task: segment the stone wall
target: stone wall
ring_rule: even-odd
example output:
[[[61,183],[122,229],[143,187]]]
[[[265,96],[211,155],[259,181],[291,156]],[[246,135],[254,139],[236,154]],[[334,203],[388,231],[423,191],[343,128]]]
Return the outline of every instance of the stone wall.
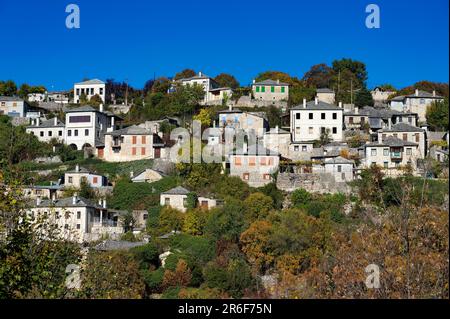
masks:
[[[297,189],[302,188],[309,192],[318,193],[343,193],[348,194],[351,192],[351,188],[346,183],[340,182],[336,182],[334,176],[329,173],[305,173],[301,174],[295,173],[279,173],[277,179],[277,188],[283,191],[292,192]]]

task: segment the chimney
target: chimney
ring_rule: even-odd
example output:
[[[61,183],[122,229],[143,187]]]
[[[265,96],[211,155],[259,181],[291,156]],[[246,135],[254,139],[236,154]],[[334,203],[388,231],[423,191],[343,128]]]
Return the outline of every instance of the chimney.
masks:
[[[39,126],[40,124],[40,118],[37,118],[36,121],[36,126]]]
[[[417,88],[415,91],[415,96],[419,96],[419,91]]]
[[[213,128],[216,128],[216,120],[214,120],[213,123]]]
[[[201,71],[198,73],[200,78],[201,76],[202,78],[202,74],[203,75]]]
[[[306,98],[304,98],[303,101],[303,108],[306,108],[307,102],[306,103]]]
[[[80,170],[79,164],[76,164],[75,168],[75,172],[79,172]]]
[[[318,98],[316,96],[315,101],[315,105],[318,105]]]
[[[279,133],[279,127],[277,124],[275,128],[275,133]]]
[[[342,108],[343,106],[342,102],[339,102],[339,108]]]
[[[257,83],[256,82],[255,78],[254,80],[253,78],[253,84]]]
[[[78,196],[77,193],[74,193],[72,197],[72,204],[75,205],[76,204],[78,200]]]
[[[433,97],[436,97],[436,91],[434,89],[433,91],[432,94],[433,92]]]
[[[54,126],[57,126],[58,122],[58,120],[56,116],[54,119]]]
[[[99,108],[100,112],[104,112],[104,108],[103,104],[100,104]]]
[[[233,106],[231,105],[229,105],[229,111],[232,111],[233,110]]]
[[[280,84],[280,80],[278,78],[277,80],[277,84]]]
[[[355,114],[359,114],[359,107],[355,107]]]
[[[39,206],[41,205],[41,198],[39,195],[36,199],[36,205]]]
[[[56,153],[56,146],[53,146],[53,153]]]
[[[134,172],[132,171],[130,171],[130,178],[133,178],[134,176]]]

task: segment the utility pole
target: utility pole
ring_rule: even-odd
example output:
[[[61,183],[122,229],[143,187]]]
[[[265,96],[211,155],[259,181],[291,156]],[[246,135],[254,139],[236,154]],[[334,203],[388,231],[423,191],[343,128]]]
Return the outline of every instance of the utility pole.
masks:
[[[128,106],[128,79],[125,79],[126,86],[125,99],[125,105]]]

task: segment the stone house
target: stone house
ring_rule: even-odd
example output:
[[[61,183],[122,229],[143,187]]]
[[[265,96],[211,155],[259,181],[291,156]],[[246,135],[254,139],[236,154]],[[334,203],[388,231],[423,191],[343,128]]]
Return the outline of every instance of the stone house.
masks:
[[[316,90],[316,96],[318,100],[329,104],[335,104],[335,92],[332,90],[328,88],[320,88]]]
[[[22,99],[18,97],[2,96],[0,96],[0,115],[8,115],[9,117],[18,118],[22,118],[26,117],[26,114],[29,106],[28,106],[27,102]]]
[[[390,136],[382,140],[371,143],[367,143],[364,147],[365,157],[362,162],[363,166],[367,168],[373,165],[377,165],[384,169],[385,173],[388,175],[401,175],[402,173],[401,168],[409,164],[415,172],[417,168],[417,160],[421,158],[419,148],[419,144],[407,141],[405,141],[394,136]]]
[[[254,99],[273,102],[274,105],[278,101],[287,101],[289,98],[289,83],[280,82],[279,80],[274,81],[274,80],[269,79],[259,82],[253,81],[252,87],[252,91]]]
[[[418,114],[418,120],[421,122],[426,122],[426,115],[427,107],[431,105],[434,101],[443,101],[444,97],[437,95],[435,91],[431,93],[424,91],[416,89],[414,94],[407,95],[403,96],[397,96],[390,100],[390,105],[391,109],[401,112],[409,112]]]
[[[98,157],[110,162],[121,162],[160,158],[165,156],[164,142],[158,134],[152,132],[152,130],[137,126],[131,126],[126,128],[106,133],[104,136],[105,141],[103,146],[97,148]]]
[[[424,158],[427,154],[427,150],[426,143],[427,145],[425,130],[405,123],[398,123],[393,125],[389,128],[382,129],[378,131],[378,140],[382,141],[388,137],[391,136],[397,137],[405,141],[416,143],[419,145],[419,154],[420,158]]]
[[[386,104],[389,99],[389,95],[390,96],[396,93],[395,91],[391,91],[385,90],[380,87],[376,86],[371,92],[372,97],[374,101],[375,105],[382,105]]]
[[[218,125],[220,129],[230,128],[236,130],[242,130],[250,134],[253,132],[257,137],[263,137],[265,131],[269,129],[269,124],[264,112],[244,112],[238,109],[234,109],[230,106],[228,110],[218,111],[219,119],[219,125]]]
[[[183,187],[179,186],[174,188],[160,194],[160,206],[169,206],[178,210],[182,212],[186,212],[188,205],[187,201],[188,199],[188,195],[192,192]],[[210,198],[204,197],[198,197],[198,206],[205,209],[211,209],[219,204],[218,200]]]
[[[228,156],[230,172],[230,176],[238,176],[243,181],[247,183],[252,187],[261,187],[267,185],[273,181],[272,175],[279,170],[280,157],[279,153],[265,148],[259,144],[248,147],[245,145],[242,147],[237,149],[229,154]]]

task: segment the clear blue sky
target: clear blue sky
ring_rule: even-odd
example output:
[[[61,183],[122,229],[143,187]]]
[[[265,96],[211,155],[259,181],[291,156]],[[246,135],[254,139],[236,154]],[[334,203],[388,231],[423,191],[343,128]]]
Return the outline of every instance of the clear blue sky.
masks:
[[[113,78],[120,81],[128,78],[131,85],[139,87],[154,76],[170,76],[184,68],[192,68],[212,76],[224,72],[234,74],[242,85],[248,84],[257,73],[267,70],[279,70],[300,77],[313,65],[324,62],[329,64],[335,59],[347,57],[365,62],[369,73],[369,87],[388,82],[398,87],[406,86],[420,80],[449,82],[449,37],[448,0],[343,0],[299,1],[234,0],[226,1],[198,0],[183,1],[123,0],[42,0],[36,1],[0,0],[0,28],[2,35],[0,54],[0,80],[12,79],[19,84],[45,85],[50,90],[69,89],[76,82],[86,78]],[[65,6],[70,3],[77,3],[81,11],[81,28],[70,30],[65,27]],[[377,3],[381,10],[381,29],[367,29],[365,25],[365,6],[371,3]]]

